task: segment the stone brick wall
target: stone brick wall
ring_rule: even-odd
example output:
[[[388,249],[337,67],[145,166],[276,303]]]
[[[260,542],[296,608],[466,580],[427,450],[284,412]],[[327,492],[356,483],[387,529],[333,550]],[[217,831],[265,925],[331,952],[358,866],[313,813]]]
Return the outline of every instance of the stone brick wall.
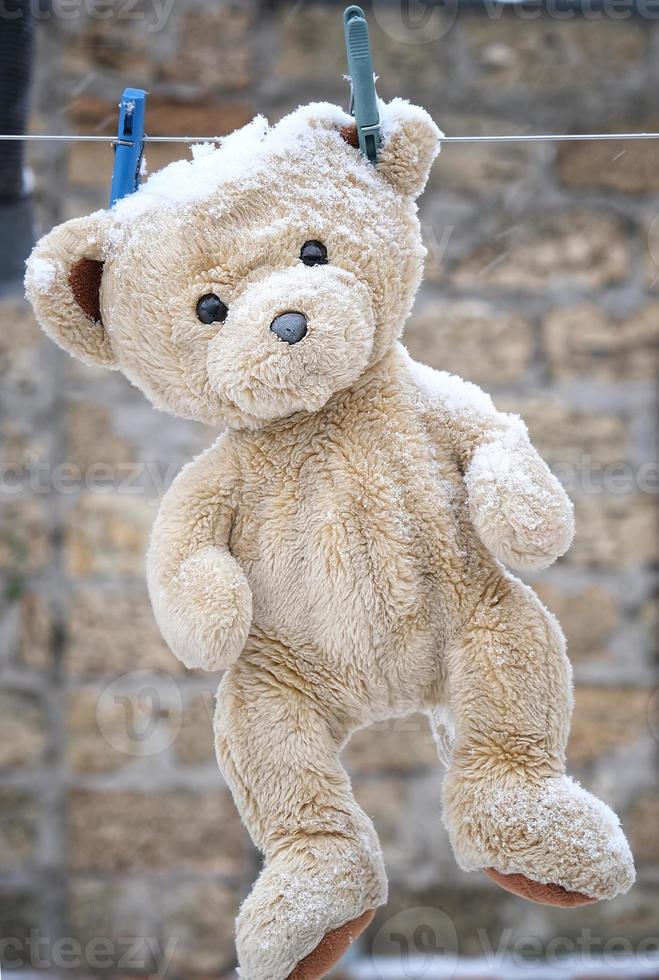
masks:
[[[574,772],[621,811],[639,862],[639,883],[627,898],[578,912],[547,912],[500,893],[483,877],[461,874],[451,856],[439,816],[440,767],[423,719],[413,718],[360,733],[345,752],[357,793],[382,834],[392,886],[391,901],[361,945],[366,970],[371,952],[392,952],[385,925],[399,910],[412,910],[396,922],[415,950],[415,929],[440,909],[457,931],[438,938],[464,955],[502,950],[532,954],[589,936],[594,954],[616,937],[623,956],[659,933],[659,803],[656,676],[657,452],[656,384],[659,356],[659,172],[656,143],[445,146],[422,201],[422,220],[428,251],[427,278],[406,336],[413,356],[471,379],[490,390],[501,407],[522,412],[541,451],[565,481],[577,504],[578,537],[569,556],[532,582],[564,624],[577,674],[577,707],[569,758]],[[0,731],[0,936],[18,941],[2,947],[5,968],[20,963],[67,976],[78,957],[85,975],[101,969],[125,980],[145,972],[197,980],[230,974],[232,917],[259,865],[213,761],[210,722],[217,677],[183,671],[158,638],[143,586],[143,553],[158,497],[181,465],[213,439],[207,428],[158,415],[121,376],[81,367],[44,341],[18,296],[0,302],[0,399],[4,488],[0,526],[2,583]],[[227,132],[260,111],[274,118],[310,98],[346,101],[340,6],[316,3],[259,5],[255,0],[175,0],[168,16],[149,0],[134,5],[65,7],[40,25],[33,129],[47,131],[112,132],[118,95],[126,83],[150,89],[149,130],[152,135]],[[658,128],[659,23],[644,19],[524,17],[514,11],[451,10],[411,8],[412,27],[397,4],[376,0],[370,20],[381,96],[402,95],[426,106],[449,134]],[[112,159],[106,146],[40,144],[31,149],[42,227],[105,204]],[[181,147],[159,144],[148,149],[150,170],[181,154]]]

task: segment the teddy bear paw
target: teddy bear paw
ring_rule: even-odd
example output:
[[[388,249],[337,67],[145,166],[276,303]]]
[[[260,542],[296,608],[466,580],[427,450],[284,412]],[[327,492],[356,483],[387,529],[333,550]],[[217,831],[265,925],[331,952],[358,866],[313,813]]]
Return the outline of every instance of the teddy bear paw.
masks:
[[[386,880],[380,854],[374,855],[360,845],[344,839],[329,843],[315,840],[308,848],[281,852],[265,867],[241,908],[235,929],[241,980],[319,980],[339,960],[350,944],[369,924],[377,907],[386,901]]]
[[[252,596],[246,577],[231,556],[210,546],[185,560],[174,577],[163,586],[150,575],[149,584],[153,610],[163,637],[172,651],[187,667],[215,670],[228,668],[240,655],[247,639],[252,617]]]
[[[551,473],[544,462],[532,453],[523,450],[510,454],[495,441],[479,446],[465,476],[469,497],[470,513],[477,533],[492,555],[510,567],[522,570],[548,567],[569,549],[574,535],[574,516],[572,504],[560,483]]]
[[[458,863],[466,870],[484,869],[501,887],[534,901],[565,906],[611,898],[630,889],[635,877],[633,858],[618,819],[611,809],[564,774],[534,784],[522,783],[494,786],[490,783],[475,783],[448,778],[445,790],[445,817]]]

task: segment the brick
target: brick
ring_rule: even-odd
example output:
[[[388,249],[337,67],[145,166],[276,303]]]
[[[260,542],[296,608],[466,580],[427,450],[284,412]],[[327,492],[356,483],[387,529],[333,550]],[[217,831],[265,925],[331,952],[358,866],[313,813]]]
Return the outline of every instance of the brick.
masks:
[[[167,753],[176,739],[179,730],[182,698],[177,684],[169,675],[140,669],[119,677],[104,687],[83,687],[69,692],[67,707],[67,728],[68,736],[67,755],[70,766],[77,772],[101,772],[118,770],[137,759],[147,759],[154,762]]]
[[[520,414],[527,424],[532,442],[549,465],[556,465],[559,471],[561,466],[582,467],[586,459],[589,464],[601,467],[627,460],[629,449],[629,434],[626,424],[620,417],[600,411],[587,411],[573,409],[556,395],[548,391],[537,397],[511,397],[507,392],[495,400],[498,410]]]
[[[406,718],[390,720],[373,725],[354,734],[350,740],[343,756],[344,765],[353,773],[366,774],[380,773],[384,775],[393,774],[409,774],[428,767],[436,768],[438,764],[437,748],[426,717],[420,714],[415,714]]]
[[[47,452],[47,433],[31,431],[29,424],[24,418],[5,418],[0,420],[0,438],[3,449],[2,464],[11,466],[12,470],[9,475],[8,484],[15,486],[17,482],[14,468],[28,468],[32,460],[45,457]]]
[[[84,475],[98,463],[114,468],[116,477],[117,468],[135,460],[135,451],[128,440],[118,435],[113,426],[110,412],[105,406],[89,401],[75,401],[68,405],[66,415],[68,460],[79,468]]]
[[[562,591],[543,580],[533,584],[534,589],[541,599],[558,618],[567,638],[569,656],[572,660],[579,661],[593,659],[604,656],[608,641],[621,620],[617,594],[598,584],[587,585],[572,592]]]
[[[378,910],[373,924],[368,931],[364,945],[366,955],[375,957],[388,956],[391,966],[399,969],[392,975],[402,978],[409,974],[411,957],[428,957],[431,950],[439,949],[445,956],[445,964],[450,968],[459,949],[460,956],[484,956],[483,943],[485,939],[491,943],[493,951],[510,939],[510,931],[501,936],[504,929],[510,930],[510,922],[516,922],[514,898],[489,884],[486,876],[476,873],[462,883],[462,887],[440,883],[418,889],[397,889],[386,905]],[[483,976],[481,972],[473,972],[473,978]]]
[[[315,2],[294,10],[280,7],[278,24],[280,42],[271,73],[279,84],[293,89],[301,84],[322,98],[345,103],[347,91],[343,77],[346,72],[345,53],[341,20],[333,6]],[[435,9],[431,24],[413,32],[412,39],[405,27],[398,8],[379,3],[373,9],[369,24],[374,57],[379,75],[378,92],[385,101],[402,94],[413,100],[422,101],[423,92],[428,96],[450,77],[450,45],[437,28],[437,21],[444,16]],[[428,60],[425,42],[433,42],[436,56]]]
[[[3,969],[9,963],[14,967],[29,965],[30,959],[26,959],[25,950],[31,931],[37,929],[40,923],[40,911],[38,897],[28,889],[19,886],[12,888],[5,885],[0,891],[0,936],[4,940],[12,939],[18,942],[21,946],[5,946],[0,961],[0,965]]]
[[[577,565],[598,565],[609,568],[629,567],[653,561],[657,547],[657,517],[655,503],[648,495],[642,496],[634,492],[619,496],[596,494],[575,498],[577,535],[566,560]]]
[[[629,833],[633,852],[637,861],[642,862],[659,863],[659,793],[649,792],[637,799],[629,812],[625,823]]]
[[[575,708],[568,750],[568,761],[574,765],[585,765],[603,757],[618,748],[631,746],[649,735],[648,718],[648,707],[652,691],[642,688],[578,686],[575,693]]]
[[[24,790],[0,787],[0,866],[6,869],[12,866],[17,866],[31,859],[34,855],[38,832],[38,805],[34,797]]]
[[[118,675],[139,668],[165,671],[173,676],[182,672],[183,668],[160,637],[144,587],[127,590],[119,587],[105,588],[85,586],[77,590],[72,598],[67,627],[66,666],[71,675],[100,674]]]
[[[158,921],[157,898],[165,883],[125,877],[110,879],[97,879],[72,875],[69,882],[66,911],[66,930],[85,949],[85,964],[95,975],[98,969],[111,967],[146,972],[159,975],[162,962]]]
[[[514,11],[504,11],[503,16],[496,18],[471,17],[461,24],[465,42],[472,59],[476,81],[491,90],[492,85],[500,91],[523,91],[530,87],[532,92],[556,90],[565,96],[566,74],[570,80],[571,92],[578,93],[582,86],[610,81],[612,63],[621,74],[637,66],[646,49],[644,25],[627,23],[623,29],[618,21],[604,16],[599,20],[575,17],[569,19],[547,18],[536,20],[530,25],[528,19]]]
[[[434,768],[427,773],[405,778],[389,774],[377,778],[357,776],[352,780],[355,796],[360,805],[373,821],[382,846],[389,879],[396,889],[415,890],[431,886],[439,880],[446,880],[456,875],[455,862],[446,833],[441,821],[441,766],[436,758]]]
[[[174,748],[178,760],[185,765],[198,765],[213,762],[215,757],[213,730],[214,702],[214,693],[210,690],[194,696],[186,704],[182,716],[180,729],[175,741]]]
[[[96,494],[88,492],[82,494],[69,520],[66,538],[66,555],[68,567],[72,575],[82,577],[89,575],[132,576],[141,578],[144,574],[144,559],[150,530],[155,514],[155,508],[151,502],[137,494]]]
[[[223,0],[210,7],[198,7],[180,13],[170,27],[176,38],[176,50],[174,56],[160,59],[156,71],[157,81],[175,82],[189,86],[194,83],[206,92],[217,94],[242,92],[253,82],[254,54],[252,47],[254,17],[253,8],[232,0]]]
[[[108,169],[108,159],[107,146],[103,144],[78,142],[72,143],[67,152],[67,179],[73,186],[99,190],[107,188],[111,174]]]
[[[224,135],[246,124],[253,117],[255,110],[250,101],[224,99],[217,101],[190,99],[186,101],[167,98],[158,92],[150,92],[148,106],[148,133],[152,136],[205,136]],[[116,100],[110,100],[83,93],[71,102],[68,109],[71,121],[77,131],[105,133],[113,136],[116,132]],[[184,145],[178,144],[176,150],[178,155],[184,155],[187,151]],[[148,147],[149,156],[159,144]]]
[[[122,871],[193,870],[237,874],[245,867],[246,835],[227,789],[200,793],[190,790],[142,793],[126,791],[79,791],[72,791],[69,801],[69,843],[72,867],[78,870],[118,872]]]
[[[55,631],[55,626],[48,600],[39,594],[28,592],[20,598],[20,622],[18,656],[20,663],[29,668],[37,670],[51,669],[53,665],[53,642]]]
[[[148,133],[152,136],[164,135],[179,136],[223,136],[246,124],[256,114],[251,104],[242,101],[234,104],[213,104],[206,101],[187,104],[149,98]],[[107,147],[102,144],[86,143],[73,143],[67,150],[67,170],[69,183],[80,188],[106,189],[108,184]],[[111,133],[116,132],[116,104],[97,99],[87,99],[76,114],[79,129],[88,132],[100,128]],[[153,173],[175,160],[191,158],[189,145],[178,143],[152,143],[147,145],[145,155],[147,173]]]
[[[33,385],[34,357],[43,340],[43,335],[27,303],[10,302],[5,300],[0,302],[0,380],[5,391],[8,385],[14,388]]]
[[[241,894],[229,884],[212,879],[187,875],[183,877],[159,877],[155,880],[126,877],[106,881],[74,876],[71,883],[67,929],[84,947],[101,937],[107,937],[112,945],[111,959],[114,966],[123,967],[123,972],[111,975],[124,979],[144,977],[144,970],[162,977],[175,971],[177,976],[215,977],[234,959],[233,925]]]
[[[107,706],[103,721],[105,731],[109,733],[109,738],[103,736],[97,718],[98,700],[101,692],[94,690],[84,689],[70,692],[67,699],[66,723],[67,727],[67,749],[66,753],[68,765],[76,772],[110,772],[119,769],[131,760],[131,756],[119,748],[126,736],[125,715],[120,705]],[[114,711],[110,711],[110,707],[114,707]]]
[[[442,148],[440,157],[431,170],[427,192],[461,191],[482,196],[509,190],[512,184],[518,189],[533,177],[536,151],[530,144],[475,144],[445,144]],[[452,136],[469,135],[504,135],[519,132],[519,125],[514,120],[488,117],[466,113],[456,116],[443,114],[438,120],[443,131]]]
[[[307,85],[317,84],[323,79],[340,79],[345,72],[345,50],[343,44],[341,23],[334,9],[318,3],[310,3],[301,8],[299,16],[292,16],[290,11],[280,7],[278,27],[280,42],[273,66],[274,78],[291,83],[303,82]]]
[[[42,759],[47,740],[47,723],[43,705],[37,697],[29,693],[5,688],[0,694],[0,769],[31,768],[39,765]]]
[[[457,285],[471,289],[485,286],[524,290],[553,289],[557,290],[597,288],[622,282],[630,274],[630,264],[626,241],[626,233],[621,220],[607,213],[578,208],[567,211],[554,211],[535,214],[527,210],[522,218],[516,221],[505,236],[498,234],[502,224],[497,224],[497,232],[455,263],[446,277]]]
[[[546,318],[543,329],[548,360],[553,377],[560,380],[583,376],[604,381],[655,379],[659,364],[659,303],[648,303],[627,317],[615,319],[609,317],[595,305],[583,303],[576,306],[555,309]]]
[[[177,941],[172,950],[171,969],[182,976],[216,977],[218,973],[230,967],[235,957],[233,935],[234,921],[239,905],[239,894],[227,885],[216,881],[193,881],[176,882],[162,894],[160,905],[160,925],[163,936],[177,936]]]
[[[560,144],[557,150],[556,168],[559,179],[567,186],[575,188],[597,188],[614,190],[626,194],[651,194],[659,191],[659,176],[653,162],[652,144],[640,141],[632,141],[611,143],[594,141],[590,142]],[[611,132],[646,131],[656,131],[659,124],[656,120],[635,121],[627,119],[609,123]]]
[[[407,328],[405,338],[411,354],[419,360],[439,369],[446,370],[482,384],[504,384],[518,378],[529,366],[533,352],[533,339],[531,325],[528,320],[517,312],[477,300],[465,300],[460,302],[428,304],[415,314]]]
[[[23,578],[44,568],[50,557],[50,533],[46,523],[47,519],[43,499],[39,497],[12,497],[4,500],[0,517],[0,571],[8,572],[14,579],[15,587],[10,590],[19,594],[23,591]]]
[[[61,72],[64,76],[70,75],[78,79],[86,72],[119,72],[127,78],[129,74],[136,87],[144,86],[151,61],[149,54],[153,46],[154,36],[147,31],[148,23],[142,12],[133,7],[132,11],[126,10],[127,17],[121,15],[118,7],[113,17],[103,20],[84,18],[74,21],[75,29],[69,32],[66,41],[62,46]],[[121,84],[118,79],[117,92],[121,92]]]
[[[430,17],[417,17],[415,10],[407,19],[405,7],[379,2],[372,5],[370,24],[375,65],[379,75],[378,92],[385,101],[402,96],[422,105],[431,106],[441,85],[446,86],[455,76],[454,45],[451,32],[454,16],[453,9],[447,13],[435,7]],[[346,71],[344,57],[338,75],[330,76],[341,80]],[[345,101],[345,86],[341,85],[340,103]],[[324,43],[329,46],[332,34],[327,33]],[[430,44],[435,56],[429,59],[427,55]],[[341,58],[341,37],[336,47]],[[341,25],[334,19],[333,32]],[[329,5],[330,12],[335,13]]]

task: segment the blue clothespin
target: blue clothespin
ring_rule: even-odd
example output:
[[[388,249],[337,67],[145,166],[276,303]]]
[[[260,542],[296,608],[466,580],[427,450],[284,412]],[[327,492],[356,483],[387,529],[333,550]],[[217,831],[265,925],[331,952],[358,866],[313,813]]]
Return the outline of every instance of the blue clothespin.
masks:
[[[110,198],[110,206],[120,199],[136,191],[139,185],[140,169],[143,154],[146,99],[147,93],[143,89],[125,88],[119,107],[119,120]]]
[[[351,85],[350,111],[355,119],[360,149],[363,155],[374,165],[377,161],[377,153],[380,142],[380,123],[375,86],[375,79],[372,63],[368,27],[364,12],[359,6],[351,5],[344,12],[344,29],[348,66]]]

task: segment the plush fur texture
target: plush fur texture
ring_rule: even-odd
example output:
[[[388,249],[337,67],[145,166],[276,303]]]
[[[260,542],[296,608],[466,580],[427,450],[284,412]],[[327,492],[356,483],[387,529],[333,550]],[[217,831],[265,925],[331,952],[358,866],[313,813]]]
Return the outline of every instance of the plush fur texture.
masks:
[[[211,449],[184,468],[162,502],[148,555],[148,581],[156,618],[171,649],[188,667],[227,668],[218,693],[215,727],[218,761],[266,865],[237,918],[237,944],[243,980],[322,976],[387,895],[385,872],[374,827],[355,799],[338,757],[352,731],[376,721],[423,709],[450,719],[443,817],[462,868],[492,870],[495,878],[530,897],[561,905],[611,897],[630,888],[635,874],[629,849],[614,813],[563,774],[572,702],[570,669],[560,627],[531,591],[503,568],[542,568],[567,551],[573,535],[573,510],[561,486],[533,449],[520,419],[499,413],[479,388],[413,362],[398,341],[421,279],[423,252],[414,196],[422,190],[438,146],[438,130],[424,111],[398,101],[382,107],[384,139],[379,167],[369,165],[352,145],[349,117],[323,104],[300,109],[271,130],[259,119],[220,146],[154,175],[138,193],[110,210],[57,227],[39,243],[28,265],[27,291],[45,331],[80,359],[119,368],[162,409],[228,427]],[[289,310],[305,313],[309,330],[301,342],[289,346],[269,329],[274,317]],[[194,313],[199,297],[216,293],[229,308],[225,323],[203,324]],[[329,263],[307,268],[298,257],[309,239],[325,243]],[[89,296],[89,273],[97,275],[103,262],[97,309]]]

